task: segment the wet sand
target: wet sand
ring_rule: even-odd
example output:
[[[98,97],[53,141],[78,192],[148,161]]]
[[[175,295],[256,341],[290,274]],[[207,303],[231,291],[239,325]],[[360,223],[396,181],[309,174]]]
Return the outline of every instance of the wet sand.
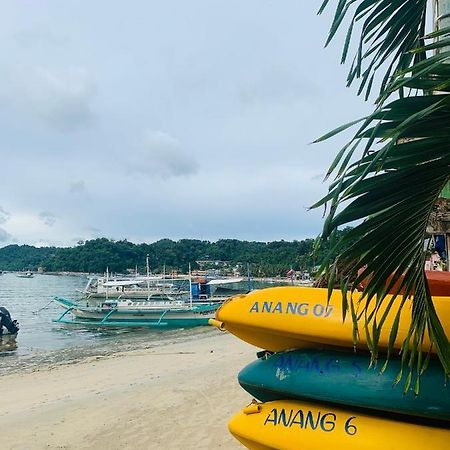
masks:
[[[237,376],[238,371],[254,359],[257,349],[238,340],[227,333],[207,333],[195,340],[164,344],[151,348],[102,356],[93,356],[68,364],[43,367],[33,372],[17,373],[0,376],[0,420],[2,431],[1,450],[66,449],[238,449],[243,448],[227,431],[228,418],[252,400],[238,385]]]

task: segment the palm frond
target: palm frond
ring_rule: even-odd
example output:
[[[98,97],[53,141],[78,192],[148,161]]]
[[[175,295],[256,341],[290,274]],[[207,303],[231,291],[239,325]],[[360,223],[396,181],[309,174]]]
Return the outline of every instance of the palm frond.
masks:
[[[450,374],[450,351],[449,342],[437,316],[425,277],[423,242],[425,238],[427,225],[433,204],[450,178],[450,95],[427,95],[414,97],[401,98],[377,109],[357,132],[352,142],[363,149],[358,161],[350,162],[346,157],[349,151],[355,152],[355,146],[347,144],[344,152],[339,152],[339,161],[333,161],[334,171],[340,162],[345,168],[341,168],[335,181],[330,186],[328,194],[314,206],[329,203],[330,207],[321,237],[322,241],[334,241],[339,227],[356,222],[356,226],[333,244],[332,253],[339,255],[335,260],[330,255],[324,262],[323,271],[335,274],[338,267],[346,267],[345,272],[339,281],[345,288],[343,292],[352,291],[364,280],[368,280],[364,293],[368,301],[362,312],[364,317],[364,330],[374,360],[378,354],[378,340],[385,320],[378,313],[380,305],[389,301],[387,312],[395,305],[386,295],[400,279],[397,295],[406,297],[413,291],[412,320],[409,335],[403,345],[404,364],[409,367],[406,385],[413,371],[420,375],[426,360],[421,354],[431,349],[421,349],[424,336],[428,335],[438,354],[446,374]],[[352,297],[345,295],[344,310],[357,310],[357,305],[351,305]],[[394,327],[391,331],[391,344],[388,350],[388,358],[392,353],[397,331]],[[362,146],[364,140],[374,141],[378,139],[378,148]],[[404,294],[399,294],[401,288]]]
[[[424,41],[427,5],[427,0],[339,0],[337,6],[326,43],[327,46],[348,17],[349,23],[342,55],[342,63],[346,62],[350,49],[355,26],[360,25],[359,39],[346,84],[351,85],[355,79],[361,79],[358,94],[365,92],[366,100],[370,93],[376,72],[381,69],[385,69],[385,74],[381,83],[381,93],[394,74],[404,70],[425,59]],[[325,0],[320,8],[319,13],[323,12],[330,2]]]

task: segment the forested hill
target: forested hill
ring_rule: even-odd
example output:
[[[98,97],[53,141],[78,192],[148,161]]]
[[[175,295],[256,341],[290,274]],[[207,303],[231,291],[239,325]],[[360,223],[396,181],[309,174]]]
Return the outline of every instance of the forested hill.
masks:
[[[231,268],[241,264],[243,273],[247,272],[248,263],[253,276],[284,276],[289,269],[302,270],[309,270],[320,262],[320,255],[314,259],[312,255],[313,239],[298,241],[252,242],[226,239],[214,242],[186,239],[175,241],[165,239],[149,244],[134,244],[125,240],[117,241],[102,238],[79,243],[76,247],[67,248],[49,247],[38,248],[26,245],[10,245],[0,249],[0,270],[18,271],[23,270],[37,270],[40,266],[47,272],[57,272],[61,271],[103,273],[107,266],[111,272],[124,272],[137,266],[141,273],[145,273],[145,261],[148,254],[152,272],[161,272],[164,265],[167,271],[174,269],[187,273],[189,262],[193,269],[208,269],[220,266]]]

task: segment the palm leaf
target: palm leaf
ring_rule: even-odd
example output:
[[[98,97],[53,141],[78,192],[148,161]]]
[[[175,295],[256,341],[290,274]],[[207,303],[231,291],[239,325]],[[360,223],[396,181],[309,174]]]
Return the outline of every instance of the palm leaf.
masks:
[[[355,79],[361,79],[359,93],[366,91],[366,98],[370,94],[375,73],[382,67],[388,66],[381,85],[382,92],[392,75],[397,73],[424,59],[423,40],[425,31],[427,0],[339,0],[330,29],[326,45],[330,43],[337,31],[348,18],[349,23],[342,56],[342,63],[347,60],[351,40],[355,33],[355,26],[358,25],[360,29],[359,41],[347,79],[348,85],[352,84]],[[326,0],[319,9],[319,14],[323,12],[330,2]],[[413,49],[423,49],[413,53]]]
[[[427,359],[422,357],[422,343],[426,333],[435,347],[446,374],[450,374],[450,349],[448,340],[436,314],[425,277],[423,243],[432,206],[450,177],[450,95],[430,95],[399,99],[377,110],[365,120],[365,128],[358,130],[353,142],[358,145],[363,138],[373,141],[374,135],[386,143],[369,152],[365,146],[360,160],[349,162],[344,158],[352,145],[347,145],[339,158],[347,164],[324,198],[325,203],[332,203],[321,235],[322,242],[329,240],[341,226],[363,220],[333,245],[333,252],[338,254],[338,259],[326,258],[324,264],[328,273],[336,273],[338,267],[345,267],[346,271],[339,281],[345,288],[344,310],[354,311],[358,306],[351,304],[353,297],[347,295],[347,290],[353,290],[364,279],[371,275],[364,292],[368,302],[360,313],[368,343],[374,361],[378,356],[378,339],[386,317],[379,314],[380,306],[388,301],[386,310],[390,311],[394,304],[386,294],[398,279],[402,278],[401,286],[405,292],[405,297],[414,290],[411,327],[408,336],[403,345],[403,363],[409,369],[404,388],[412,384],[415,373],[414,389],[418,390],[420,374]],[[390,344],[387,357],[391,356],[398,329],[398,319],[390,332]],[[393,279],[387,286],[386,281],[393,273]],[[364,267],[362,274],[357,271]]]

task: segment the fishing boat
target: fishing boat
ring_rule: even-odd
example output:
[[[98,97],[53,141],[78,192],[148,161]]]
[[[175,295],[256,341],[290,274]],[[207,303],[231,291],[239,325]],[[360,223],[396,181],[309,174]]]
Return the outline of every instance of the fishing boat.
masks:
[[[235,283],[243,279],[233,279],[213,280],[207,283],[207,288],[202,288],[199,283],[192,283],[190,268],[189,275],[175,278],[168,280],[165,275],[151,275],[148,256],[146,261],[147,271],[146,276],[120,277],[110,277],[108,269],[104,278],[90,279],[83,293],[85,297],[77,302],[59,296],[53,299],[66,310],[55,322],[62,323],[117,327],[165,327],[180,328],[207,325],[214,316],[217,309],[228,297],[211,297],[211,285]],[[187,281],[188,287],[183,289]]]
[[[193,302],[188,303],[182,300],[177,300],[168,296],[165,298],[141,300],[121,299],[106,300],[93,305],[85,301],[77,302],[61,297],[54,297],[55,302],[65,309],[64,313],[54,322],[58,323],[114,327],[138,327],[161,328],[184,328],[208,325],[209,319],[213,317],[219,305],[194,305]]]
[[[244,278],[225,278],[215,279],[199,278],[193,281],[190,269],[188,275],[167,276],[164,269],[163,274],[152,274],[150,271],[149,256],[146,260],[146,275],[139,275],[136,269],[136,274],[129,276],[111,276],[107,267],[105,275],[101,277],[90,277],[82,293],[92,306],[98,306],[102,301],[114,299],[121,300],[145,301],[166,300],[169,296],[171,300],[183,300],[189,302],[193,302],[197,305],[204,304],[221,303],[231,296],[242,291],[238,291],[225,287],[241,282]]]
[[[106,274],[102,277],[89,277],[87,284],[82,292],[87,299],[145,299],[149,300],[152,297],[160,298],[158,297],[169,295],[173,298],[179,298],[182,296],[189,296],[189,290],[182,290],[182,283],[176,284],[166,279],[165,272],[161,275],[153,275],[150,271],[149,257],[147,255],[146,262],[146,276],[139,275],[136,267],[136,273],[131,276],[111,276],[107,267]],[[190,278],[184,276],[184,280],[190,281]]]
[[[17,277],[22,278],[33,278],[34,276],[34,275],[31,271],[27,271],[25,272],[20,272],[16,274]]]
[[[99,278],[90,277],[84,290],[82,291],[86,298],[93,299],[146,299],[151,296],[168,295],[174,297],[189,296],[188,290],[184,290],[180,287],[175,286],[175,284],[168,281],[162,276],[152,276],[146,277],[142,276],[128,277],[118,277],[110,278],[108,276]]]
[[[196,305],[202,304],[223,303],[226,299],[244,291],[235,289],[235,285],[243,281],[243,278],[224,278],[216,279],[198,278],[193,280],[190,274],[169,278],[164,275],[135,275],[131,277],[109,277],[108,271],[105,277],[90,277],[82,293],[89,304],[97,306],[103,301],[114,300],[112,299],[140,301],[165,299],[169,296],[171,300],[183,300],[187,302],[193,301]]]

